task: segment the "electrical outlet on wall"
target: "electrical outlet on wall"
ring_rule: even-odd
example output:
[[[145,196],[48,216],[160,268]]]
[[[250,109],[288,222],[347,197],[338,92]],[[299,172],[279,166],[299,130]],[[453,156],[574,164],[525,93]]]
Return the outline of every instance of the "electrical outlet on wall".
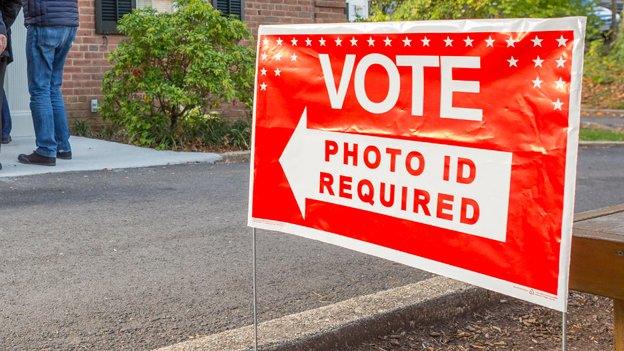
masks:
[[[90,107],[91,105],[91,112],[95,113],[98,112],[99,108],[99,103],[98,99],[92,99],[91,102]]]
[[[363,20],[369,17],[369,0],[346,0],[347,6],[346,8],[348,20],[350,22],[354,22],[358,20]]]

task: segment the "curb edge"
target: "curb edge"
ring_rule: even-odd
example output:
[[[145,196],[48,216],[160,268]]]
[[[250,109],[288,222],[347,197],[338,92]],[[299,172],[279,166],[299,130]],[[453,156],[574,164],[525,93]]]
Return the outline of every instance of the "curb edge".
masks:
[[[435,277],[426,280],[373,294],[356,297],[330,305],[282,317],[261,323],[259,327],[260,347],[266,351],[299,351],[343,350],[369,339],[389,333],[400,328],[429,325],[441,320],[459,316],[497,300],[497,294],[443,277]],[[161,348],[155,351],[252,351],[253,326],[246,326]]]

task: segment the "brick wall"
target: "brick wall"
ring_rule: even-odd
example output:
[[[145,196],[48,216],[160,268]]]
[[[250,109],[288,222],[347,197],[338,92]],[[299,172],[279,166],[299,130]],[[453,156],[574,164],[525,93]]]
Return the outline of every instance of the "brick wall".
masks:
[[[345,0],[280,0],[275,1],[265,0],[245,0],[245,21],[256,35],[259,24],[276,24],[299,23],[330,22],[345,22]]]
[[[94,126],[100,125],[102,122],[97,113],[91,113],[90,101],[95,98],[101,101],[101,82],[104,73],[109,67],[106,56],[124,37],[114,35],[104,36],[95,33],[95,0],[78,0],[80,11],[80,25],[75,42],[66,62],[63,89],[68,114],[71,120],[85,120]],[[345,22],[345,0],[245,0],[244,20],[255,35],[259,24],[309,23],[320,22]],[[246,112],[239,103],[222,107],[224,114],[235,117],[245,116]],[[151,0],[152,5],[160,9],[167,9],[166,0]]]
[[[106,56],[123,38],[119,36],[103,36],[95,33],[95,0],[79,0],[80,24],[75,41],[69,54],[65,66],[63,89],[68,116],[73,120],[80,119],[89,121],[93,125],[98,125],[102,122],[97,114],[91,112],[90,101],[94,98],[101,100],[101,83],[104,73],[109,67]]]
[[[328,0],[315,0],[315,22],[320,23],[327,23],[346,22],[346,15],[345,11],[346,5],[346,1]]]

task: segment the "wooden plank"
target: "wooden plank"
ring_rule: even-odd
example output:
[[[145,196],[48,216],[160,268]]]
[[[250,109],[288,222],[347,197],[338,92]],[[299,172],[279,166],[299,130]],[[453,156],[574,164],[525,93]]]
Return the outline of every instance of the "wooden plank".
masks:
[[[589,219],[606,216],[612,214],[620,212],[624,212],[624,204],[616,205],[598,209],[577,213],[574,216],[574,222],[584,221]]]
[[[586,212],[575,215],[575,221],[573,229],[572,252],[570,272],[570,289],[614,298],[614,335],[616,351],[624,351],[624,204],[617,206]]]
[[[574,223],[573,232],[574,237],[592,238],[598,240],[618,242],[624,243],[624,211],[611,214],[600,217],[597,217]]]
[[[577,214],[573,229],[573,233],[570,274],[570,289],[602,296],[624,300],[624,204]]]
[[[615,349],[617,351],[624,351],[624,300],[614,300],[614,327]]]
[[[618,242],[606,240],[599,240],[594,238],[574,237],[572,245],[572,252],[570,272],[570,288],[579,291],[607,297],[616,298],[624,300],[624,242]]]

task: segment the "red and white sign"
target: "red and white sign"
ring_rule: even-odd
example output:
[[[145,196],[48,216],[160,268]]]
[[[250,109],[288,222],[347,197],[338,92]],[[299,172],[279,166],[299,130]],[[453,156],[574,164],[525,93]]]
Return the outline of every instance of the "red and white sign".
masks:
[[[580,108],[580,97],[585,19],[578,18],[532,19],[261,26],[259,30],[250,191],[249,226],[285,232],[349,248],[470,283],[559,310],[566,310]]]

